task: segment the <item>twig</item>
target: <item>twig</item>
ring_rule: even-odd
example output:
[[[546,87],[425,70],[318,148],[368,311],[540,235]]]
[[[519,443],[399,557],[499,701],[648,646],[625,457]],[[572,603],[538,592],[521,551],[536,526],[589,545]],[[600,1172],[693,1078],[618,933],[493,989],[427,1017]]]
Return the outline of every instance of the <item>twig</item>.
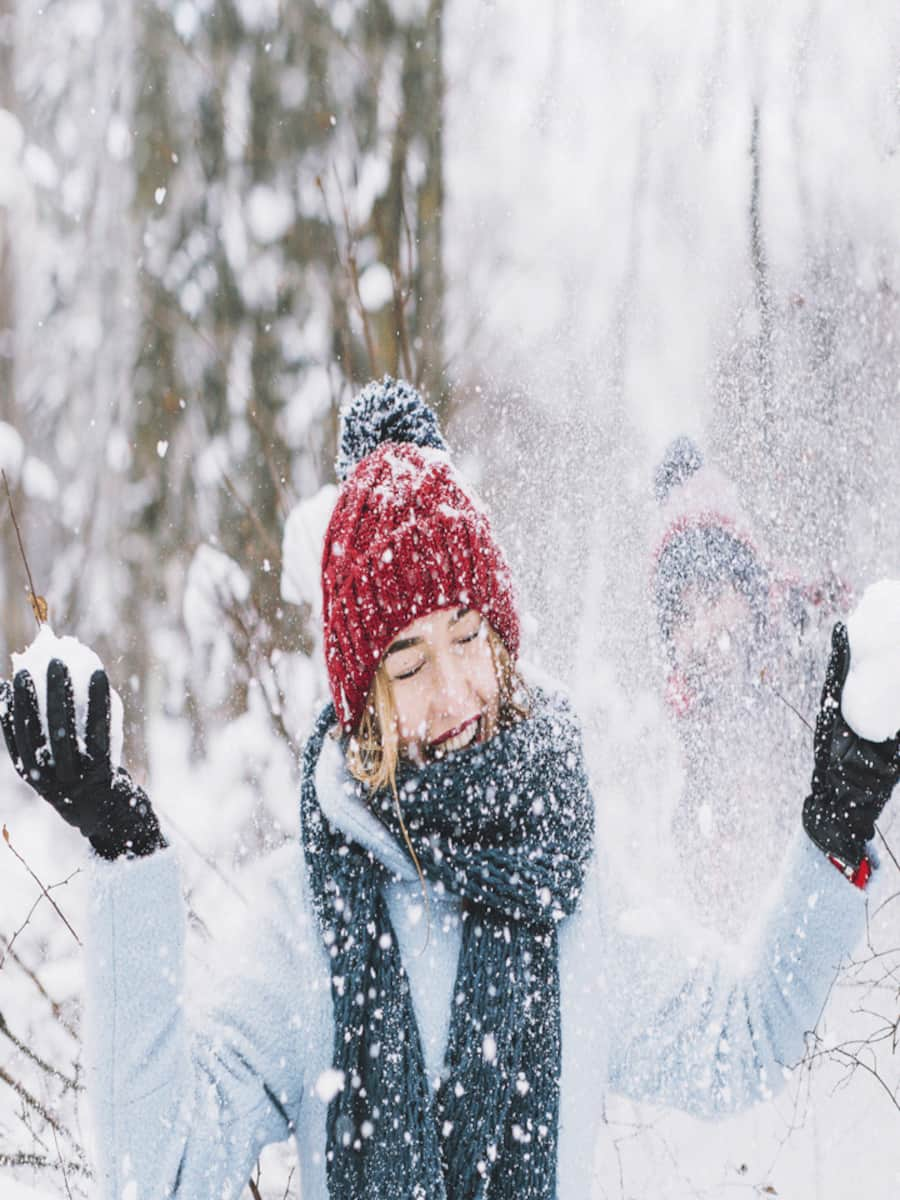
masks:
[[[11,843],[7,827],[4,823],[2,827],[2,835],[10,850],[22,864],[34,880],[77,942],[79,946],[83,945],[80,939],[72,926],[52,897],[48,889],[42,882]],[[60,882],[65,885],[78,871],[77,869],[66,879]],[[61,884],[56,884],[51,887],[61,886]]]
[[[359,284],[359,278],[354,247],[354,241],[350,223],[349,213],[343,191],[337,167],[333,166],[336,181],[341,203],[347,240],[347,268],[354,296],[356,300],[362,324],[369,361],[371,373],[373,377],[378,374],[376,353],[367,312],[362,300]]]
[[[42,625],[47,619],[48,614],[46,600],[37,594],[30,567],[25,550],[20,528],[15,512],[9,485],[5,470],[0,471],[6,491],[10,513],[15,530],[21,555],[24,563],[30,590],[29,597],[39,632]]]
[[[402,293],[399,271],[395,268],[391,273],[395,320],[397,324],[397,332],[400,344],[400,350],[406,376],[409,380],[413,378],[413,371],[406,325],[405,302]]]
[[[29,924],[32,916],[39,905],[43,898],[43,894],[39,894],[33,902],[20,926],[14,932],[11,938],[6,940],[6,947],[2,956],[0,956],[0,971],[5,964],[7,953],[12,952],[12,947],[18,937]]]
[[[53,1016],[73,1039],[79,1040],[76,1028],[63,1017],[63,1006],[51,997],[33,968],[29,967],[12,947],[12,941],[0,933],[0,940],[4,945],[4,950],[0,960],[0,970],[7,956],[15,962],[33,983],[41,995],[49,1005]]]
[[[281,510],[281,514],[284,518],[292,507],[294,501],[288,490],[286,479],[282,476],[274,460],[271,449],[270,436],[264,428],[258,411],[252,404],[247,406],[247,414],[251,423],[256,430],[276,497]]]
[[[0,1012],[0,1032],[8,1038],[16,1048],[44,1072],[57,1078],[63,1083],[65,1090],[70,1089],[77,1091],[83,1091],[83,1086],[67,1076],[61,1071],[45,1061],[17,1037],[11,1031],[2,1012]]]
[[[894,854],[891,848],[878,826],[875,826],[876,831],[888,854],[896,867],[900,872],[900,863]]]
[[[20,1151],[9,1153],[0,1151],[0,1168],[26,1166],[41,1169],[52,1168],[55,1164],[51,1160],[41,1155],[32,1152]],[[67,1169],[71,1172],[76,1172],[88,1178],[93,1178],[93,1174],[86,1165],[76,1162],[70,1162]]]
[[[20,1098],[32,1108],[52,1127],[67,1136],[66,1132],[54,1115],[20,1083],[10,1075],[4,1068],[0,1065],[0,1081],[7,1084]]]
[[[65,1164],[63,1161],[56,1130],[51,1127],[58,1158],[59,1166],[63,1176],[66,1193],[69,1200],[72,1200],[72,1197],[68,1182]]]
[[[775,696],[798,717],[810,732],[814,735],[815,732],[813,727],[804,715],[788,700],[784,697],[766,677],[764,672],[762,676],[764,682],[766,682]]]
[[[266,530],[259,517],[249,504],[241,497],[227,473],[223,471],[222,478],[227,490],[234,500],[250,519],[254,526],[275,560],[276,570],[281,566],[281,550],[277,543],[270,533]]]
[[[896,1096],[887,1082],[881,1075],[877,1069],[864,1062],[855,1052],[847,1050],[840,1046],[825,1048],[819,1053],[826,1056],[841,1056],[844,1063],[850,1067],[851,1073],[857,1067],[861,1068],[874,1078],[887,1095],[894,1107],[900,1111],[900,1105]]]
[[[294,1171],[293,1165],[290,1169],[284,1193],[283,1200],[288,1200],[289,1196],[290,1187]]]
[[[294,745],[283,719],[283,695],[275,675],[275,686],[278,693],[279,705],[277,709],[270,696],[264,680],[258,668],[258,661],[265,661],[271,668],[271,664],[265,655],[254,655],[255,643],[254,635],[246,622],[236,601],[232,600],[230,604],[221,604],[221,611],[241,637],[246,648],[246,662],[252,679],[256,682],[269,713],[270,717],[278,732],[288,746]]]
[[[338,326],[338,330],[342,346],[344,374],[351,389],[355,388],[352,351],[352,338],[347,317],[347,304],[341,303],[341,319]],[[343,260],[339,237],[336,223],[331,214],[327,196],[321,176],[317,174],[315,182],[322,199],[327,224],[332,233],[338,264],[343,266]],[[342,294],[341,300],[345,299]]]

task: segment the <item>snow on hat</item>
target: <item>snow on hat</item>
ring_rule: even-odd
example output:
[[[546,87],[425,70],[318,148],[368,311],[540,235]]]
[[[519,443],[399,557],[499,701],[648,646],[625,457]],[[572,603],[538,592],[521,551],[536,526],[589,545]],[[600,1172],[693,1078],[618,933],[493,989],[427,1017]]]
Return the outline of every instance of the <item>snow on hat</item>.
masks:
[[[757,617],[765,613],[768,579],[759,542],[749,535],[749,525],[735,487],[719,469],[706,464],[698,447],[684,435],[671,443],[654,475],[654,490],[660,506],[655,548],[653,585],[660,628],[667,641],[671,637],[678,619],[684,589],[692,584],[710,592],[728,583],[744,594]]]
[[[435,415],[412,385],[386,375],[383,380],[370,382],[342,411],[337,467],[341,487],[325,536],[322,560],[322,586],[325,659],[335,708],[346,732],[360,721],[371,682],[386,649],[409,622],[434,610],[465,605],[478,610],[497,631],[513,658],[518,652],[519,626],[510,572],[483,508],[454,471]]]

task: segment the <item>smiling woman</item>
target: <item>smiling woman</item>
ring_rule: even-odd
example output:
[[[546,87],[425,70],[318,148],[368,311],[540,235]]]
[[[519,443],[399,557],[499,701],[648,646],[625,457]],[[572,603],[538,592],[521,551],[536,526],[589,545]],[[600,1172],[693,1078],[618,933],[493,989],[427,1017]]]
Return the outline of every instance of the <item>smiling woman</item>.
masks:
[[[816,774],[783,892],[752,958],[734,971],[721,961],[686,962],[678,947],[631,933],[610,919],[594,837],[595,817],[579,722],[564,695],[518,670],[519,625],[510,575],[484,510],[455,473],[434,416],[413,388],[387,378],[364,389],[342,414],[338,498],[323,542],[323,633],[331,699],[319,712],[302,754],[300,839],[268,862],[268,885],[222,950],[221,984],[209,1009],[197,1013],[186,1003],[185,910],[175,849],[167,845],[148,798],[109,757],[109,687],[103,671],[91,677],[84,734],[79,739],[70,673],[59,659],[47,669],[47,724],[27,670],[0,688],[0,723],[20,774],[93,845],[86,1010],[93,1049],[90,1075],[103,1195],[194,1199],[238,1196],[263,1146],[295,1137],[305,1200],[573,1200],[591,1193],[592,1146],[603,1128],[606,1089],[705,1115],[735,1111],[773,1093],[816,1022],[838,960],[865,927],[864,896],[827,861],[856,868],[876,817],[900,770],[897,745],[854,744],[853,777],[841,775],[840,696],[850,648],[836,645],[817,736]],[[422,888],[434,936],[421,946]]]

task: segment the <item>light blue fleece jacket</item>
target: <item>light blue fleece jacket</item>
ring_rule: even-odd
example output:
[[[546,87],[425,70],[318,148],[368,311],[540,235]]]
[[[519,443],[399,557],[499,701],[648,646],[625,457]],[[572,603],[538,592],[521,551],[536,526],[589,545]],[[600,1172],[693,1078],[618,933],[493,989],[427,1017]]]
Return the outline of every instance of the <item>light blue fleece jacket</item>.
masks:
[[[185,910],[176,855],[170,848],[142,860],[94,861],[91,872],[88,964],[89,1084],[93,1096],[99,1175],[105,1200],[226,1200],[240,1196],[263,1145],[295,1136],[303,1200],[327,1200],[325,1125],[333,1035],[328,959],[315,927],[299,845],[290,845],[270,856],[265,896],[249,910],[246,928],[220,946],[225,984],[211,1008],[189,1017],[185,997]],[[594,861],[579,910],[560,927],[562,1049],[558,1200],[580,1200],[590,1194],[590,1169],[607,1090],[709,1116],[736,1111],[772,1094],[804,1050],[804,1033],[815,1026],[842,955],[853,948],[865,924],[865,898],[798,831],[782,896],[748,962],[691,961],[669,941],[625,933],[603,901],[599,861]],[[315,777],[320,802],[329,819],[383,861],[394,874],[388,902],[408,974],[430,1076],[439,1077],[447,1037],[460,938],[458,904],[429,887],[431,935],[426,949],[421,886],[410,861],[348,788],[339,745],[327,738]]]

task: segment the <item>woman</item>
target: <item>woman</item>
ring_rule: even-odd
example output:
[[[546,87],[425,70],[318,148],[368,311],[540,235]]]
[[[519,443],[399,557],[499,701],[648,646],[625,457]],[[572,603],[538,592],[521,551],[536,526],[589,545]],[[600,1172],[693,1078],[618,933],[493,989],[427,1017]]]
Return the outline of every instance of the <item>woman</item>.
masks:
[[[60,662],[48,670],[48,754],[31,679],[21,672],[0,703],[9,749],[22,774],[89,838],[95,850],[88,959],[98,1157],[107,1197],[237,1197],[265,1143],[296,1136],[304,1200],[506,1197],[510,1200],[573,1200],[589,1193],[591,1159],[607,1087],[705,1114],[730,1111],[772,1093],[814,1024],[842,953],[852,946],[864,922],[863,895],[826,861],[833,837],[862,860],[864,825],[888,798],[896,749],[876,757],[884,770],[855,777],[861,807],[836,804],[831,741],[840,708],[824,705],[809,823],[821,848],[799,839],[785,892],[757,962],[739,976],[714,963],[687,968],[672,951],[614,928],[599,901],[593,806],[577,722],[564,698],[518,674],[519,627],[509,573],[484,512],[454,473],[434,417],[412,388],[388,379],[365,388],[343,416],[339,470],[343,484],[325,539],[322,568],[325,653],[333,702],[318,717],[303,756],[301,845],[273,855],[268,893],[233,946],[229,989],[203,1017],[189,1022],[183,1001],[184,911],[175,852],[165,844],[148,799],[108,759],[108,686],[101,672],[93,678],[83,754],[78,747],[68,675]],[[826,691],[829,701],[841,695],[834,660]]]

